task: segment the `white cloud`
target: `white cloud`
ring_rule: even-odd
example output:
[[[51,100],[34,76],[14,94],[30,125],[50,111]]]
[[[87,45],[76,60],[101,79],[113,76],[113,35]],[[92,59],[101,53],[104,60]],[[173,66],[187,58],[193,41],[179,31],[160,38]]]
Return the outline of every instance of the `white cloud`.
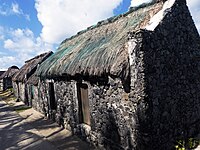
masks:
[[[0,27],[0,40],[3,40],[4,38],[4,29],[1,25]]]
[[[19,29],[20,28],[13,30],[14,29],[9,29],[6,34],[8,38],[3,41],[4,43],[4,49],[7,50],[7,53],[0,53],[0,68],[7,68],[10,66],[16,64],[14,65],[22,66],[26,60],[27,60],[35,56],[44,52],[50,51],[53,49],[53,45],[43,42],[40,37],[35,37],[33,33],[30,29]]]
[[[7,49],[18,52],[24,52],[29,53],[33,51],[34,51],[35,47],[34,48],[35,44],[34,41],[33,32],[28,29],[17,29],[12,31],[9,32],[11,32],[10,34],[12,38],[13,39],[8,39],[4,41],[4,48]]]
[[[7,68],[13,65],[15,65],[19,64],[20,59],[17,60],[16,57],[10,56],[4,56],[0,57],[0,70],[7,70]]]
[[[15,30],[11,29],[9,35],[10,33],[11,38],[5,40],[4,43],[4,48],[9,50],[22,53],[22,52],[29,53],[35,53],[39,51],[39,52],[44,48],[48,50],[50,50],[52,47],[52,45],[48,44],[43,42],[40,37],[34,37],[34,36],[33,32],[29,29],[19,29],[19,28]]]
[[[109,0],[109,2],[106,0],[51,0],[53,1],[45,0],[36,0],[36,2],[35,6],[38,14],[37,13],[38,18],[41,23],[43,27],[42,29],[41,36],[42,37],[44,41],[51,43],[59,43],[67,37],[68,37],[83,29],[87,28],[87,27],[92,25],[101,20],[113,15],[113,10],[119,5],[122,0]]]
[[[148,3],[152,1],[153,0],[132,0],[131,3],[131,7],[136,7],[144,3]]]
[[[13,13],[20,14],[22,13],[22,10],[20,9],[18,4],[16,3],[12,3],[12,9]]]
[[[26,20],[30,21],[30,16],[28,14],[24,13],[22,9],[20,8],[18,3],[14,2],[16,3],[12,3],[11,6],[9,6],[4,3],[1,5],[0,6],[0,15],[6,16],[13,15],[20,15],[18,16],[22,15],[21,16],[25,17]]]
[[[198,0],[187,0],[187,3],[192,16],[196,26],[200,34],[200,1]]]

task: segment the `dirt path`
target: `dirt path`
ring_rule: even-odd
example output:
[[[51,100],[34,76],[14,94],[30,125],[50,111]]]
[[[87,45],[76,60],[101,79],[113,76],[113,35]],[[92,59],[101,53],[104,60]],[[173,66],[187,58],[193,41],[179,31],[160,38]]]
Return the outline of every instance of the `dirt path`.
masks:
[[[23,111],[19,113],[15,112],[13,108],[23,105],[22,101],[17,103],[13,101],[13,106],[7,105],[4,101],[0,100],[0,150],[22,149],[23,150],[27,149],[30,150],[58,150],[56,149],[65,150],[87,150],[94,149],[86,143],[81,140],[77,137],[72,135],[70,132],[65,129],[60,128],[57,124],[45,119],[44,119],[43,115],[31,108]]]

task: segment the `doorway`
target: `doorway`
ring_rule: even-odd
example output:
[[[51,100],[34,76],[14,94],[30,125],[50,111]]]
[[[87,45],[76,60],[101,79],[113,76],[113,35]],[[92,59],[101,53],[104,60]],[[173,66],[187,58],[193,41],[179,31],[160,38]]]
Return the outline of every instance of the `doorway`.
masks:
[[[49,105],[51,106],[49,106],[51,110],[56,110],[57,104],[56,106],[55,96],[54,85],[51,81],[49,84]]]
[[[90,125],[90,116],[89,105],[88,90],[88,85],[86,84],[81,83],[77,83],[77,94],[78,98],[79,110],[79,119],[80,123],[84,123],[88,125]]]

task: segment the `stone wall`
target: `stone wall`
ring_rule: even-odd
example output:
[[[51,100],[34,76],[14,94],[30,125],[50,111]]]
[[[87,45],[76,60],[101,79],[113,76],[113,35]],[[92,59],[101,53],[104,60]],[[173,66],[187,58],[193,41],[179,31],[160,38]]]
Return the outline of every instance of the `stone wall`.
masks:
[[[3,78],[3,90],[5,90],[9,88],[12,88],[12,82],[11,78]]]
[[[16,82],[12,81],[13,89],[14,94],[17,99],[19,94],[18,91],[18,86]]]
[[[160,25],[153,32],[149,31],[141,31],[140,33],[142,37],[142,48],[137,51],[143,55],[142,69],[144,68],[143,72],[144,76],[143,85],[144,83],[144,94],[142,107],[138,106],[139,114],[138,115],[139,130],[140,136],[138,136],[139,144],[140,149],[173,149],[178,140],[186,141],[190,138],[199,138],[198,136],[200,129],[199,123],[200,117],[200,92],[199,94],[200,86],[200,80],[199,76],[200,72],[199,63],[200,50],[198,47],[197,42],[199,39],[199,35],[195,27],[186,5],[185,6],[185,1],[179,1],[179,4],[175,4],[169,11]],[[132,36],[133,39],[138,36],[136,32]]]
[[[40,108],[41,108],[39,103],[40,101],[39,102],[39,97],[38,86],[33,85],[29,84],[27,84],[28,94],[28,102],[29,106],[30,106],[37,110],[37,111],[41,111]]]
[[[1,79],[0,82],[0,91],[3,91],[3,79]]]
[[[81,80],[88,85],[90,119],[91,123],[90,126],[80,122],[79,104],[78,102],[76,80],[59,79],[39,81],[39,101],[37,106],[46,116],[55,120],[61,125],[70,130],[84,139],[102,149],[168,149],[173,149],[178,139],[185,140],[191,138],[195,138],[199,135],[200,104],[199,100],[200,96],[200,81],[198,76],[200,71],[198,59],[200,55],[200,51],[197,47],[197,43],[199,36],[184,1],[178,1],[168,12],[164,19],[154,31],[142,30],[136,33],[129,33],[129,41],[132,46],[129,53],[132,60],[130,69],[130,81],[128,82],[112,77],[105,78],[103,83],[100,78],[96,78],[96,82],[89,80]],[[50,109],[50,103],[49,82],[53,83],[55,91],[55,96],[56,108]]]
[[[55,98],[57,106],[56,110],[51,110],[49,106],[49,97],[48,82],[44,81],[40,82],[40,87],[41,97],[43,102],[43,113],[48,117],[56,120],[58,123],[89,142],[103,149],[125,149],[132,148],[136,147],[137,119],[136,112],[137,112],[136,108],[137,104],[136,100],[133,98],[134,94],[138,93],[139,89],[135,90],[130,93],[125,92],[125,86],[127,86],[118,79],[109,78],[107,82],[102,84],[98,83],[92,84],[90,82],[82,81],[88,85],[89,106],[91,126],[89,126],[80,122],[79,107],[77,93],[76,81],[58,81],[54,81],[55,94]]]
[[[19,93],[18,97],[19,96],[18,98],[24,102],[24,103],[28,105],[28,91],[27,84],[26,84],[22,82],[18,82]]]
[[[46,79],[45,81],[41,81],[39,82],[37,87],[37,91],[35,91],[34,95],[39,95],[37,96],[39,97],[35,96],[35,97],[33,101],[32,100],[32,105],[34,109],[42,113],[46,116],[48,116],[49,115],[48,110],[49,112],[48,103],[48,88],[46,86],[47,84]],[[36,90],[36,87],[34,87],[34,90]]]

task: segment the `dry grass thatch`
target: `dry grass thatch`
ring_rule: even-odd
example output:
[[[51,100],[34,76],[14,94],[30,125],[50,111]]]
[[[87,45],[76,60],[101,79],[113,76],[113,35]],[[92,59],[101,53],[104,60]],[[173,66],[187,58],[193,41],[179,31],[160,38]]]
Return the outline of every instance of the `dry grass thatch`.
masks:
[[[16,66],[12,66],[8,68],[8,70],[3,73],[0,77],[0,79],[7,78],[12,78],[14,75],[15,74],[19,71],[19,68]]]
[[[110,18],[104,21],[99,22],[96,26],[92,26],[85,30],[78,33],[74,36],[70,38],[63,41],[59,47],[56,53],[43,62],[37,70],[37,75],[41,77],[48,78],[52,78],[65,75],[70,76],[74,76],[78,74],[86,76],[94,76],[111,75],[119,77],[124,78],[128,77],[129,73],[129,59],[127,47],[127,42],[128,40],[127,33],[137,31],[146,26],[152,16],[156,14],[162,7],[163,3],[161,2],[145,6],[142,8],[134,8],[127,13],[119,16]]]
[[[39,79],[38,75],[37,77],[35,73],[31,75],[26,83],[28,84],[37,85],[38,85]]]
[[[44,53],[33,58],[25,62],[25,63],[16,74],[12,79],[14,81],[26,82],[30,76],[34,73],[38,65],[48,58],[49,56],[53,54],[53,52],[48,52]]]

